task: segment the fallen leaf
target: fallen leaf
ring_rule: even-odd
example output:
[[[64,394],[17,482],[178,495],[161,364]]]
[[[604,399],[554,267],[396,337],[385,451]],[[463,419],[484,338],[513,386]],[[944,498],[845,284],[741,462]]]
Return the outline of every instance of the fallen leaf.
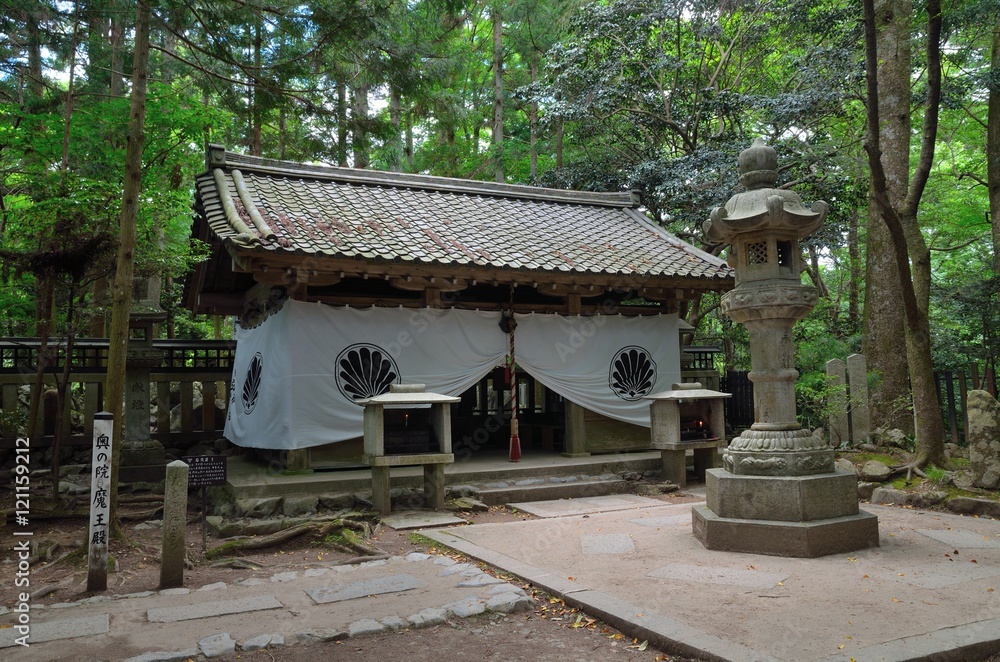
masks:
[[[648,645],[648,640],[646,640],[641,643],[638,648],[639,651],[644,651],[647,649]]]
[[[988,589],[987,587],[987,592],[994,592],[994,588],[990,587]]]
[[[975,559],[971,559],[970,562],[973,563],[977,563],[979,562]]]
[[[779,581],[777,585],[779,586],[783,586],[783,582]]]
[[[869,578],[869,575],[865,574],[864,576],[863,574],[863,578]]]
[[[840,644],[839,646],[838,644],[838,649],[842,649],[846,647],[845,646],[844,644]]]
[[[856,562],[857,560],[857,558],[854,558],[848,557],[848,561],[852,562]]]
[[[898,576],[905,576],[905,573],[898,573]]]
[[[898,603],[901,601],[897,598],[895,597],[891,597],[892,601],[896,603]]]
[[[853,637],[849,635],[846,635],[845,638],[849,640],[853,639]]]

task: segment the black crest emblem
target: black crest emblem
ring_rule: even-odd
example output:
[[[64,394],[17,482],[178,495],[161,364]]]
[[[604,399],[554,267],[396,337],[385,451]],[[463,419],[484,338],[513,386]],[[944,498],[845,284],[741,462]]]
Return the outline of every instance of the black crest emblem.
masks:
[[[259,395],[262,375],[262,358],[259,352],[254,355],[249,363],[243,385],[242,394],[242,399],[243,409],[246,414],[250,414],[254,409]]]
[[[370,343],[358,343],[348,347],[339,354],[336,360],[336,383],[342,394],[350,401],[355,402],[387,392],[390,384],[399,382],[399,369],[391,355],[383,349]]]
[[[628,346],[619,350],[612,359],[609,372],[609,384],[611,389],[619,398],[629,401],[639,400],[651,391],[656,381],[656,365],[647,350],[638,346]]]

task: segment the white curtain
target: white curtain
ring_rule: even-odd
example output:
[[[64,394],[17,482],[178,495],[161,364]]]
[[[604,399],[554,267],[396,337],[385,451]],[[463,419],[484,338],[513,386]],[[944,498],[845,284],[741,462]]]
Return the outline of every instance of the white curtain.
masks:
[[[548,388],[577,404],[620,421],[650,427],[649,402],[643,396],[670,388],[672,384],[681,381],[679,352],[678,319],[676,315],[626,317],[621,315],[569,316],[531,314],[516,315],[515,354],[517,364]]]
[[[506,359],[510,339],[499,328],[500,313],[443,309],[372,308],[363,310],[291,301],[254,329],[237,329],[237,349],[225,436],[239,446],[272,449],[296,449],[353,439],[362,435],[363,408],[355,401],[387,390],[389,383],[424,383],[429,391],[458,397]],[[518,315],[515,336],[517,364],[549,388],[576,403],[622,421],[649,426],[648,403],[641,395],[669,388],[672,382],[680,381],[679,350],[676,315],[628,318],[623,316],[569,317],[554,315]]]

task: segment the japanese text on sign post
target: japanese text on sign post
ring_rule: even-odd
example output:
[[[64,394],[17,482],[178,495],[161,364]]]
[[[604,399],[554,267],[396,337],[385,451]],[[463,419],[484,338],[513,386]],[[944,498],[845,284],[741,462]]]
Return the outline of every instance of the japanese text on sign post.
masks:
[[[95,415],[91,481],[89,543],[87,591],[103,591],[107,589],[107,570],[108,544],[112,450],[113,419],[111,414],[104,412]]]

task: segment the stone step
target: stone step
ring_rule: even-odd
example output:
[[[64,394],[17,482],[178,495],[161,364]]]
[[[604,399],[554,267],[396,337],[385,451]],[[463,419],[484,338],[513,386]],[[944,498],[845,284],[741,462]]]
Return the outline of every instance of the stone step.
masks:
[[[473,494],[476,498],[489,506],[520,502],[603,496],[630,492],[630,483],[617,477],[613,479],[582,480],[570,482],[546,482],[539,484],[512,484],[505,487],[483,487]]]

